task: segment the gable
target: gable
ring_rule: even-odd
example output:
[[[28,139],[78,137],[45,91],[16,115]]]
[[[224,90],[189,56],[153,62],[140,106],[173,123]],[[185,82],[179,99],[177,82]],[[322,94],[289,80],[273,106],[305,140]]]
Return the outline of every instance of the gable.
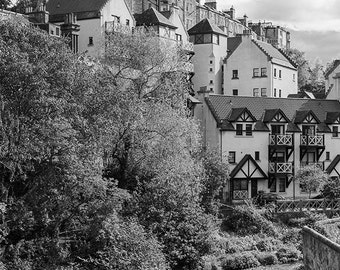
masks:
[[[320,123],[320,121],[313,112],[314,111],[297,111],[296,114],[294,123],[301,124],[316,124]]]
[[[257,163],[252,157],[252,156],[248,154],[243,157],[243,158],[238,164],[232,171],[230,175],[231,178],[236,179],[267,179],[267,176]]]
[[[325,123],[328,124],[340,124],[340,112],[327,112],[326,117]]]
[[[279,109],[275,109],[271,110],[265,110],[264,118],[263,122],[267,122],[282,123],[286,123],[290,122],[286,115]]]
[[[247,108],[233,108],[229,117],[229,121],[232,122],[256,122],[256,120],[255,118]]]

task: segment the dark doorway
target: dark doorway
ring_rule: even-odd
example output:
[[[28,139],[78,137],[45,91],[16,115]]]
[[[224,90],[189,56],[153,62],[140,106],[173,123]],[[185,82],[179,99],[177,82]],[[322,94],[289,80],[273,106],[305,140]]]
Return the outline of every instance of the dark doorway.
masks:
[[[251,182],[251,195],[252,199],[253,197],[257,196],[258,190],[258,184],[256,179],[252,179]]]

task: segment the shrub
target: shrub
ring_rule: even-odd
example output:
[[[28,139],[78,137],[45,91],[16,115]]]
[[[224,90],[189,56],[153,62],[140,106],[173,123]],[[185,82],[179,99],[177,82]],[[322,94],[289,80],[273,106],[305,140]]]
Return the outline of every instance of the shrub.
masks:
[[[256,258],[253,253],[249,252],[245,252],[241,253],[237,253],[232,255],[226,255],[222,261],[222,269],[225,270],[237,270],[250,268],[260,266],[259,262]]]
[[[220,262],[218,260],[215,256],[207,255],[209,256],[205,256],[202,258],[203,270],[221,270]]]
[[[291,245],[287,245],[282,247],[276,253],[278,260],[282,263],[287,263],[296,262],[302,259],[302,255],[301,253],[295,246]]]
[[[252,234],[263,233],[267,235],[277,236],[278,234],[276,229],[274,225],[259,213],[257,209],[252,206],[239,206],[235,208],[227,218],[223,225],[226,228],[241,235],[247,235]]]
[[[282,244],[280,240],[273,238],[269,237],[265,237],[265,238],[259,240],[256,244],[256,248],[260,251],[264,252],[268,252],[277,250],[277,247]]]
[[[278,260],[275,254],[275,253],[270,252],[266,252],[264,253],[258,253],[255,255],[257,260],[258,260],[260,264],[265,266],[266,265],[273,265],[278,264],[279,261]]]
[[[299,251],[302,251],[302,230],[299,228],[293,228],[291,229],[285,230],[281,239],[284,244],[291,244],[295,246],[296,246]]]

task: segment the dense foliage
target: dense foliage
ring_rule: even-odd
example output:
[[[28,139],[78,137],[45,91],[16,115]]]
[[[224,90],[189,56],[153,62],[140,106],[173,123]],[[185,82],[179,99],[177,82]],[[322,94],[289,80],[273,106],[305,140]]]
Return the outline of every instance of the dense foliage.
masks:
[[[201,149],[197,123],[187,116],[186,99],[189,88],[182,66],[186,56],[176,45],[157,42],[153,33],[140,31],[131,36],[117,35],[108,37],[103,58],[94,60],[82,55],[73,55],[63,39],[50,37],[39,30],[25,25],[3,20],[0,24],[0,114],[1,149],[0,153],[1,193],[1,260],[7,269],[166,269],[199,269],[202,262],[201,258],[212,251],[211,236],[217,229],[216,214],[210,206],[217,204],[220,187],[227,177],[227,169],[217,162],[213,154],[206,154]],[[214,175],[219,176],[213,186],[208,180]]]

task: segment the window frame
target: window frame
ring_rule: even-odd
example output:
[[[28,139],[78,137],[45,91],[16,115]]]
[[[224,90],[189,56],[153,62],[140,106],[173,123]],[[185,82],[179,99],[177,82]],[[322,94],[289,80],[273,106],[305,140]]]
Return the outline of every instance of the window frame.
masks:
[[[261,88],[261,97],[267,97],[267,88]],[[263,90],[265,90],[265,94],[263,94]]]
[[[252,131],[253,127],[252,124],[246,124],[245,127],[246,125],[245,130],[245,135],[248,136],[252,136],[253,134],[253,129]]]
[[[261,76],[259,76],[260,74],[260,69],[258,68],[253,68],[253,78],[257,78]]]
[[[233,164],[237,163],[236,162],[236,151],[229,151],[228,156],[228,163]]]
[[[256,161],[259,161],[260,159],[260,151],[255,151],[255,153],[254,157]]]
[[[241,124],[236,124],[236,136],[243,136],[243,125]]]
[[[253,97],[259,97],[260,96],[259,92],[259,88],[253,88]]]
[[[267,77],[267,68],[265,67],[263,68],[261,68],[261,77]]]
[[[89,40],[87,41],[89,41],[88,46],[93,46],[94,44],[93,37],[91,36],[89,36]]]
[[[233,92],[233,96],[238,96],[238,89],[234,89],[232,90]],[[235,93],[236,93],[236,94],[235,95]]]
[[[337,126],[332,126],[332,138],[338,138],[339,136],[339,127]]]
[[[238,74],[238,70],[236,69],[237,70],[232,70],[232,79],[239,79]]]

